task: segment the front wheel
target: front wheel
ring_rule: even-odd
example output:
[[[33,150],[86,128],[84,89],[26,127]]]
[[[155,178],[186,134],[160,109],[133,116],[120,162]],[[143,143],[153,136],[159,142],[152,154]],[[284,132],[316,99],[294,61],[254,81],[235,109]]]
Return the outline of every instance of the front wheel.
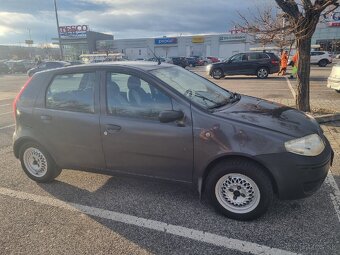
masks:
[[[28,142],[23,145],[20,150],[19,155],[22,167],[27,176],[33,180],[37,182],[49,182],[53,180],[61,173],[61,169],[57,166],[52,158],[47,151],[37,144],[32,142]]]
[[[321,67],[326,67],[328,63],[328,61],[324,59],[323,59],[319,61],[318,65]]]
[[[207,194],[211,202],[217,210],[229,218],[240,220],[252,220],[258,218],[266,212],[273,198],[273,189],[272,184],[269,178],[265,173],[263,168],[257,164],[253,162],[245,160],[228,160],[219,164],[212,169],[206,181],[206,188]]]
[[[220,78],[224,77],[223,71],[219,68],[215,69],[212,71],[212,77],[215,79],[222,79]]]
[[[264,79],[268,77],[269,72],[267,68],[263,67],[262,67],[258,69],[257,72],[257,77],[261,79]]]

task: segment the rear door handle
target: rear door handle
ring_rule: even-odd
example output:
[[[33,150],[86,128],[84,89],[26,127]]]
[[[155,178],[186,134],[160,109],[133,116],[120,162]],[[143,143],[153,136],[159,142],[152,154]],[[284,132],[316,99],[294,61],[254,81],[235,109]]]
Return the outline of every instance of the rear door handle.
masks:
[[[106,127],[106,132],[110,133],[114,133],[119,131],[121,130],[121,126],[116,125],[112,124],[107,124]],[[104,133],[105,135],[105,132]]]

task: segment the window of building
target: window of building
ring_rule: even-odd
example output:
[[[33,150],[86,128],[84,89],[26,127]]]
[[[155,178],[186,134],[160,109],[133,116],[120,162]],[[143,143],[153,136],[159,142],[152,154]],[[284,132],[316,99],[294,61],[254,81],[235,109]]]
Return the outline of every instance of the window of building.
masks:
[[[155,86],[143,80],[136,76],[120,73],[107,73],[107,109],[109,114],[119,116],[126,117],[150,119],[158,119],[159,112],[166,110],[172,110],[172,103],[171,99]]]
[[[141,55],[141,49],[139,49],[139,55]]]
[[[47,90],[46,97],[46,107],[52,109],[80,112],[90,113],[94,113],[94,90],[96,82],[96,77],[95,73],[78,73],[74,74],[56,75]]]

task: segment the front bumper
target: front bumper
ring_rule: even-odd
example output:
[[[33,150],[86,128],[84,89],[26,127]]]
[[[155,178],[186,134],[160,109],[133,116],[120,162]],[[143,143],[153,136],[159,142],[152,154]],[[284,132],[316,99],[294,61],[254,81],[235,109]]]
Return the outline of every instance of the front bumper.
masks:
[[[323,183],[332,164],[334,153],[326,137],[324,137],[325,147],[324,151],[320,155],[313,157],[302,156],[287,152],[275,154],[260,155],[258,158],[267,168],[271,173],[276,184],[277,194],[280,199],[297,199],[307,197],[311,195],[317,191]]]

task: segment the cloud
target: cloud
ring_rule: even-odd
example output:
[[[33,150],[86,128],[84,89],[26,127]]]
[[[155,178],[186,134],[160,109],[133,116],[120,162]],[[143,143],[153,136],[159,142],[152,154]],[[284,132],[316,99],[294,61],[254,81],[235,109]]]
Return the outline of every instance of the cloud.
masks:
[[[243,12],[255,5],[263,2],[268,3],[274,1],[264,0],[216,0],[212,1],[200,0],[174,0],[170,1],[148,0],[57,0],[58,5],[60,25],[66,25],[85,24],[89,25],[91,30],[100,32],[109,31],[117,38],[126,38],[149,37],[168,35],[191,34],[217,33],[226,32],[233,26],[233,22],[238,18],[237,10]],[[28,35],[27,28],[31,30],[32,38],[36,43],[48,41],[53,37],[57,37],[57,33],[54,10],[53,1],[29,0],[24,1],[20,0],[1,0],[0,25],[0,43],[13,43],[26,40]]]

